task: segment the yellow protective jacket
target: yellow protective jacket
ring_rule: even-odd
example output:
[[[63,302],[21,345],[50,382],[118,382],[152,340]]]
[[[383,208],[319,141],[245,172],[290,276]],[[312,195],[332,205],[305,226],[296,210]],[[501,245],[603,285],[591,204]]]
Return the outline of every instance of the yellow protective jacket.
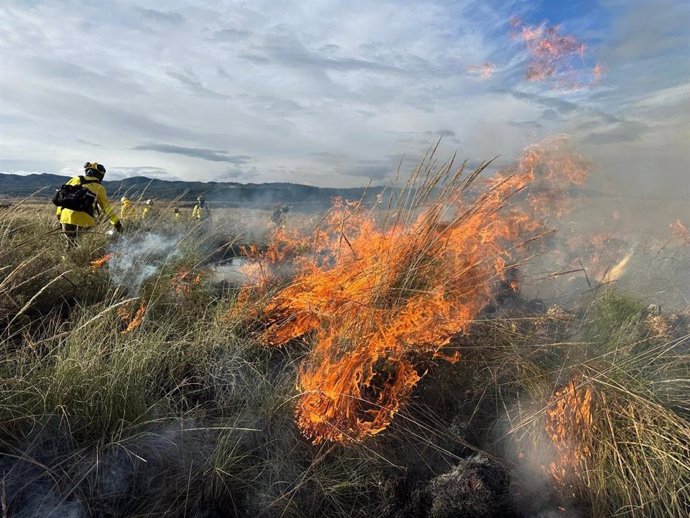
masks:
[[[82,185],[95,194],[97,198],[96,204],[100,210],[101,214],[110,219],[110,221],[114,226],[119,220],[108,200],[106,190],[96,177],[85,175],[84,180],[94,182]],[[82,227],[94,227],[97,223],[94,218],[85,212],[79,211],[75,211],[66,208],[58,207],[57,212],[61,224],[70,224]],[[78,176],[70,179],[68,185],[80,185],[82,179]]]
[[[134,213],[135,208],[127,198],[122,204],[121,208],[121,212],[120,219],[125,220],[132,218]]]

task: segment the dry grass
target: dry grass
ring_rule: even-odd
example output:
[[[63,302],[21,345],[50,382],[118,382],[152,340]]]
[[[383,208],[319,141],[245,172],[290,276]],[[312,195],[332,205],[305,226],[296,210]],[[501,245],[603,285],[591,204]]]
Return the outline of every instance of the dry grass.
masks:
[[[300,395],[295,385],[309,347],[303,340],[292,340],[279,350],[260,346],[253,332],[263,324],[238,312],[236,289],[213,285],[204,273],[207,265],[243,243],[267,241],[268,212],[218,211],[205,231],[191,223],[176,229],[161,207],[150,225],[131,225],[132,236],[152,233],[180,235],[179,254],[165,260],[134,294],[112,283],[107,268],[92,273],[89,262],[103,255],[109,245],[102,229],[92,232],[66,260],[52,214],[31,209],[0,211],[0,488],[7,513],[122,516],[226,515],[297,516],[412,516],[435,489],[461,479],[463,460],[483,449],[494,457],[493,466],[511,467],[513,497],[526,513],[566,506],[592,516],[687,516],[690,505],[690,352],[686,326],[676,321],[673,336],[656,334],[649,321],[645,302],[607,289],[581,300],[577,311],[544,313],[523,304],[477,315],[466,334],[454,337],[446,352],[460,351],[463,359],[454,365],[431,358],[418,364],[428,371],[386,431],[349,446],[309,444],[295,425],[294,414]],[[546,429],[553,396],[571,380],[591,391],[590,421],[577,433],[565,434],[562,444],[581,452],[562,480],[554,480],[548,466],[560,457]],[[124,334],[118,308],[138,308],[144,302],[147,308],[140,327]],[[313,216],[289,214],[292,224],[312,229],[318,222]],[[271,301],[272,292],[246,309],[255,316]],[[523,469],[543,483],[535,491],[520,474]],[[411,192],[407,208],[422,206],[422,191]],[[540,508],[528,507],[539,493],[549,497]],[[416,281],[403,275],[396,284],[409,289]],[[186,272],[202,275],[199,283],[184,281]],[[406,272],[423,271],[413,259]],[[413,492],[421,499],[412,507],[407,500]],[[407,211],[395,221],[413,217]],[[391,208],[381,219],[397,214]]]

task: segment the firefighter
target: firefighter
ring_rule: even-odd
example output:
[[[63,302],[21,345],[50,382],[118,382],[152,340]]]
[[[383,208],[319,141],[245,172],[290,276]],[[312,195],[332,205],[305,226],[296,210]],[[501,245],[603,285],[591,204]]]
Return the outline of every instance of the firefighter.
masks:
[[[277,227],[284,226],[286,219],[286,215],[289,211],[289,207],[287,205],[283,205],[283,206],[276,208],[273,213],[271,217],[271,222]]]
[[[142,214],[141,216],[142,220],[146,220],[148,217],[151,209],[153,205],[153,201],[151,199],[147,199],[144,206],[142,210]]]
[[[174,213],[174,217],[176,222],[180,222],[182,218],[182,216],[179,208],[176,207],[173,209]]]
[[[201,221],[208,219],[210,215],[208,206],[206,203],[203,195],[199,195],[197,198],[197,202],[194,207],[192,213],[192,218]]]
[[[134,211],[134,207],[131,201],[125,196],[120,199],[122,206],[121,205],[120,220],[125,221],[131,218]]]
[[[104,166],[96,162],[85,162],[84,167],[84,176],[74,176],[64,185],[58,191],[53,201],[57,206],[56,214],[67,242],[67,247],[72,248],[76,246],[77,237],[83,232],[97,225],[96,217],[100,214],[108,218],[118,232],[122,232],[122,225],[108,201],[107,194],[102,182],[106,170]]]

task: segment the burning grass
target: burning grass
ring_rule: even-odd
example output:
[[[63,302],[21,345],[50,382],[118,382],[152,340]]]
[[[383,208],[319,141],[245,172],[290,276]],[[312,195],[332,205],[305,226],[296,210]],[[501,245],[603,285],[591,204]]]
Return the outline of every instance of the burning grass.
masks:
[[[634,299],[612,291],[593,302],[581,323],[586,341],[568,346],[570,350],[561,349],[560,358],[544,363],[552,373],[546,375],[539,391],[513,411],[508,435],[514,439],[522,456],[521,463],[540,468],[557,486],[564,503],[571,506],[582,506],[582,514],[598,516],[684,516],[690,504],[690,466],[687,461],[690,450],[690,415],[687,404],[679,402],[687,398],[690,378],[687,327],[683,327],[682,336],[674,340],[652,333],[645,323],[646,308]]]
[[[212,286],[207,264],[232,242],[204,233],[183,236],[174,227],[152,227],[149,235],[126,235],[134,270],[110,263],[127,257],[127,247],[115,247],[96,230],[66,260],[52,217],[0,216],[0,477],[8,516],[26,514],[174,515],[341,516],[444,516],[520,512],[529,516],[565,508],[586,516],[686,516],[689,505],[690,364],[687,320],[602,286],[580,297],[578,306],[548,307],[524,297],[532,279],[519,272],[525,257],[543,249],[546,226],[564,219],[570,185],[583,185],[587,161],[576,154],[562,155],[560,139],[529,149],[514,168],[482,183],[468,173],[424,164],[407,187],[384,194],[376,207],[342,200],[312,226],[281,226],[266,243],[245,249],[246,284],[241,288]],[[117,251],[94,273],[91,260]],[[140,280],[131,273],[153,265]]]
[[[420,169],[400,194],[399,202],[386,216],[378,214],[379,206],[367,211],[359,203],[339,201],[310,235],[289,236],[278,232],[265,255],[248,254],[259,259],[247,265],[253,275],[259,272],[258,282],[245,288],[245,297],[271,285],[270,270],[290,258],[295,274],[289,285],[274,292],[258,317],[265,323],[258,340],[268,345],[281,346],[302,336],[313,340],[310,356],[301,369],[298,385],[303,395],[297,411],[297,422],[304,434],[317,443],[327,440],[339,442],[357,441],[383,431],[424,374],[422,358],[441,358],[455,362],[461,354],[443,351],[454,335],[467,331],[473,319],[491,302],[499,284],[525,251],[525,244],[535,240],[544,226],[536,217],[561,196],[566,185],[580,185],[586,175],[586,163],[577,156],[554,152],[562,147],[563,141],[548,141],[527,150],[514,170],[504,172],[486,183],[485,190],[468,195],[472,182],[485,166],[467,175],[463,168]],[[509,200],[536,181],[540,191],[528,193],[522,206],[517,202],[508,210]],[[307,255],[295,253],[309,243]],[[517,279],[513,278],[511,290],[518,290]]]

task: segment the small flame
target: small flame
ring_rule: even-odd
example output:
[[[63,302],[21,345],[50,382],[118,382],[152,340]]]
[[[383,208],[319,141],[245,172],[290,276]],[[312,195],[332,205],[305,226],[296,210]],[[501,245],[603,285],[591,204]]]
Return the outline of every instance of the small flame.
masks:
[[[563,387],[555,392],[549,402],[546,414],[546,430],[556,450],[557,457],[546,469],[559,484],[566,484],[571,477],[580,473],[587,458],[591,457],[591,450],[589,445],[592,425],[592,408],[594,404],[594,394],[590,386],[583,386],[579,377],[574,377]]]
[[[624,258],[615,265],[607,272],[602,280],[602,283],[609,283],[617,281],[625,272],[627,268],[628,264],[630,260],[634,254],[634,250],[631,250]]]
[[[174,290],[177,295],[190,295],[193,287],[198,285],[202,282],[202,277],[200,273],[196,275],[192,275],[192,273],[188,271],[182,270],[175,275],[173,279],[173,284]]]
[[[593,67],[592,71],[592,75],[593,77],[591,85],[594,86],[598,85],[604,73],[605,69],[604,65],[602,63],[598,63]]]
[[[686,244],[690,244],[690,230],[678,219],[670,225],[671,230],[675,236],[681,239]]]
[[[492,77],[494,73],[496,68],[495,64],[488,62],[486,62],[481,65],[475,65],[469,66],[467,70],[471,74],[475,75],[478,79],[482,80],[486,80]]]
[[[91,271],[94,272],[98,271],[101,268],[112,258],[112,253],[108,253],[103,256],[90,262]]]
[[[605,68],[598,62],[591,70],[591,77],[590,81],[584,81],[581,65],[586,52],[586,45],[578,40],[575,36],[561,33],[560,28],[556,26],[549,27],[544,24],[533,26],[527,25],[517,18],[512,18],[513,38],[523,42],[527,48],[529,59],[525,76],[528,81],[549,82],[556,88],[571,89],[580,88],[588,84],[591,86],[599,83]]]
[[[128,334],[140,327],[143,321],[147,308],[147,304],[142,303],[137,310],[132,313],[131,309],[127,306],[123,306],[118,309],[118,315],[122,321],[122,334]]]

